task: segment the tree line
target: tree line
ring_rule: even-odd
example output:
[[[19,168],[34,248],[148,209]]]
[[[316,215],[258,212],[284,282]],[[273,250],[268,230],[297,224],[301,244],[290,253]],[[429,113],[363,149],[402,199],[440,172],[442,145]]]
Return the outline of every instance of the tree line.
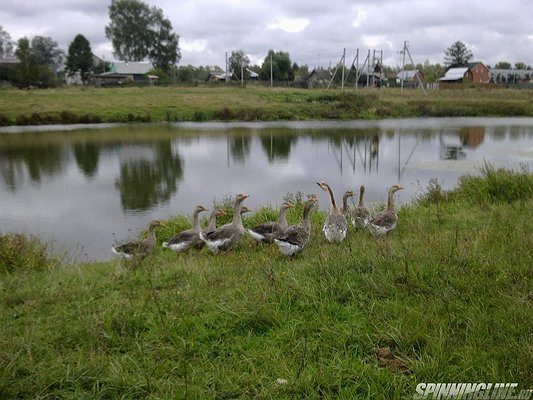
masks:
[[[150,73],[159,77],[162,83],[205,81],[211,72],[225,72],[218,66],[177,66],[181,59],[178,34],[174,33],[170,20],[165,17],[162,10],[138,0],[112,0],[109,9],[110,24],[105,27],[105,35],[112,42],[114,56],[121,61],[150,61],[154,68]],[[92,75],[107,71],[111,65],[102,60],[95,61],[89,41],[81,34],[77,34],[69,46],[67,52],[58,48],[57,43],[51,37],[35,36],[31,40],[25,37],[14,43],[9,34],[0,25],[0,59],[16,59],[16,63],[0,63],[0,81],[9,81],[22,88],[33,86],[44,87],[60,85],[66,76],[77,75],[83,84],[87,83]],[[261,65],[251,65],[250,60],[243,50],[233,50],[228,60],[228,69],[231,73],[230,78],[237,81],[250,79],[253,73],[259,80],[292,81],[298,76],[307,77],[310,71],[308,66],[293,63],[288,52],[269,50]],[[424,72],[424,81],[433,82],[443,75],[447,67],[466,65],[474,56],[464,43],[457,41],[445,50],[444,64],[430,64],[428,60],[422,64],[404,66],[405,69],[418,69]],[[347,82],[351,83],[355,80],[356,72],[354,66],[346,70]],[[400,70],[399,66],[393,67],[379,66],[379,71],[391,74]],[[494,68],[511,69],[511,63],[502,60]],[[518,69],[532,69],[520,61],[514,65]],[[341,74],[335,74],[334,81],[338,84],[341,79]],[[337,64],[337,68],[345,67]]]

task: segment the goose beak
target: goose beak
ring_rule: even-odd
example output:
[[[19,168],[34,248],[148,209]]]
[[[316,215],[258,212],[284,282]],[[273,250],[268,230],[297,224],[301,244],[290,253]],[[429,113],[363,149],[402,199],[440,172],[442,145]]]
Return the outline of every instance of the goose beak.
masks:
[[[291,208],[295,207],[295,205],[293,203],[287,202],[288,207]]]
[[[242,193],[242,197],[245,199],[249,197],[251,197],[246,193]]]

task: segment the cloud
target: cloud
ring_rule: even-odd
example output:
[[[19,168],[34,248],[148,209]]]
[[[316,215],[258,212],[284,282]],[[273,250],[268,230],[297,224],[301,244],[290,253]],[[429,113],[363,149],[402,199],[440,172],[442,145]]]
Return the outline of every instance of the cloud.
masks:
[[[274,21],[267,23],[267,28],[273,30],[279,29],[289,33],[295,33],[300,32],[306,28],[309,24],[309,20],[305,18],[297,18],[277,17]]]
[[[533,2],[526,0],[509,0],[502,2],[471,1],[468,5],[458,0],[437,1],[433,0],[335,0],[328,2],[311,2],[307,0],[280,1],[238,0],[147,0],[148,5],[159,7],[172,23],[175,32],[179,34],[183,64],[202,65],[225,65],[225,52],[242,49],[253,61],[262,62],[269,49],[289,52],[292,61],[314,68],[319,62],[322,66],[337,63],[346,47],[347,60],[354,56],[358,48],[363,55],[370,49],[382,50],[385,64],[395,66],[401,62],[398,52],[402,50],[404,40],[409,41],[410,51],[415,62],[443,63],[445,49],[458,40],[467,44],[474,53],[474,58],[491,65],[503,60],[513,63],[520,61],[533,66],[533,38],[529,16],[533,14]],[[31,38],[36,35],[50,36],[65,50],[79,32],[87,37],[95,53],[108,59],[113,59],[110,41],[106,39],[104,30],[109,21],[108,11],[110,0],[20,0],[9,3],[5,1],[0,3],[0,21],[6,31],[16,40],[24,36]]]

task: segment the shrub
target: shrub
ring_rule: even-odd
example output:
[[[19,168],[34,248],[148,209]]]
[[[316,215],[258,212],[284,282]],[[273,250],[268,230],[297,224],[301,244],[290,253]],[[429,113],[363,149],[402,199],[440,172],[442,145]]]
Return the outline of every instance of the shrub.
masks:
[[[30,271],[47,269],[50,265],[51,261],[47,254],[47,246],[39,241],[38,239],[32,236],[27,236],[20,234],[9,234],[5,235],[0,235],[0,273],[7,273],[22,270]]]
[[[523,166],[521,171],[514,171],[501,168],[499,169],[494,168],[490,163],[486,163],[480,168],[481,176],[477,176],[465,175],[459,179],[459,186],[457,191],[460,196],[478,203],[493,202],[505,202],[510,203],[514,201],[530,199],[533,195],[533,175],[528,171],[527,166]]]

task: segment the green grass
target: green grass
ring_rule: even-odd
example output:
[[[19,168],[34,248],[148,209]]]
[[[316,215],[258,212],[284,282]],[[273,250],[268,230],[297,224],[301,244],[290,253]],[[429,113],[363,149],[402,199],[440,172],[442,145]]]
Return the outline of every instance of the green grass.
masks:
[[[462,90],[429,91],[427,97],[419,90],[405,90],[402,95],[397,88],[346,90],[343,94],[339,89],[319,90],[249,86],[250,87],[129,87],[119,88],[69,87],[53,89],[28,91],[15,89],[0,90],[0,125],[29,125],[116,122],[159,122],[229,120],[298,120],[321,119],[365,119],[415,117],[468,116],[533,116],[533,91],[523,90],[470,88]]]
[[[118,261],[50,266],[37,270],[17,269],[2,272],[0,286],[0,398],[364,398],[411,398],[418,382],[518,382],[521,388],[533,388],[533,238],[531,234],[533,177],[527,170],[515,173],[487,168],[482,178],[466,177],[455,191],[446,194],[435,184],[413,205],[400,208],[398,228],[385,238],[376,240],[366,232],[350,232],[346,241],[339,245],[327,244],[321,232],[324,213],[313,212],[313,237],[302,255],[288,260],[276,248],[257,245],[246,236],[228,253],[217,257],[205,250],[178,255],[159,249],[135,270]],[[380,366],[375,349],[389,346],[406,371]],[[275,210],[265,208],[244,219],[247,226],[275,216]],[[170,221],[175,229],[187,228],[186,220],[179,216]],[[302,200],[288,215],[290,222],[298,221]],[[503,181],[514,190],[511,199],[507,190],[490,191]],[[174,232],[158,230],[160,242]],[[277,378],[286,379],[288,384],[277,384]]]

